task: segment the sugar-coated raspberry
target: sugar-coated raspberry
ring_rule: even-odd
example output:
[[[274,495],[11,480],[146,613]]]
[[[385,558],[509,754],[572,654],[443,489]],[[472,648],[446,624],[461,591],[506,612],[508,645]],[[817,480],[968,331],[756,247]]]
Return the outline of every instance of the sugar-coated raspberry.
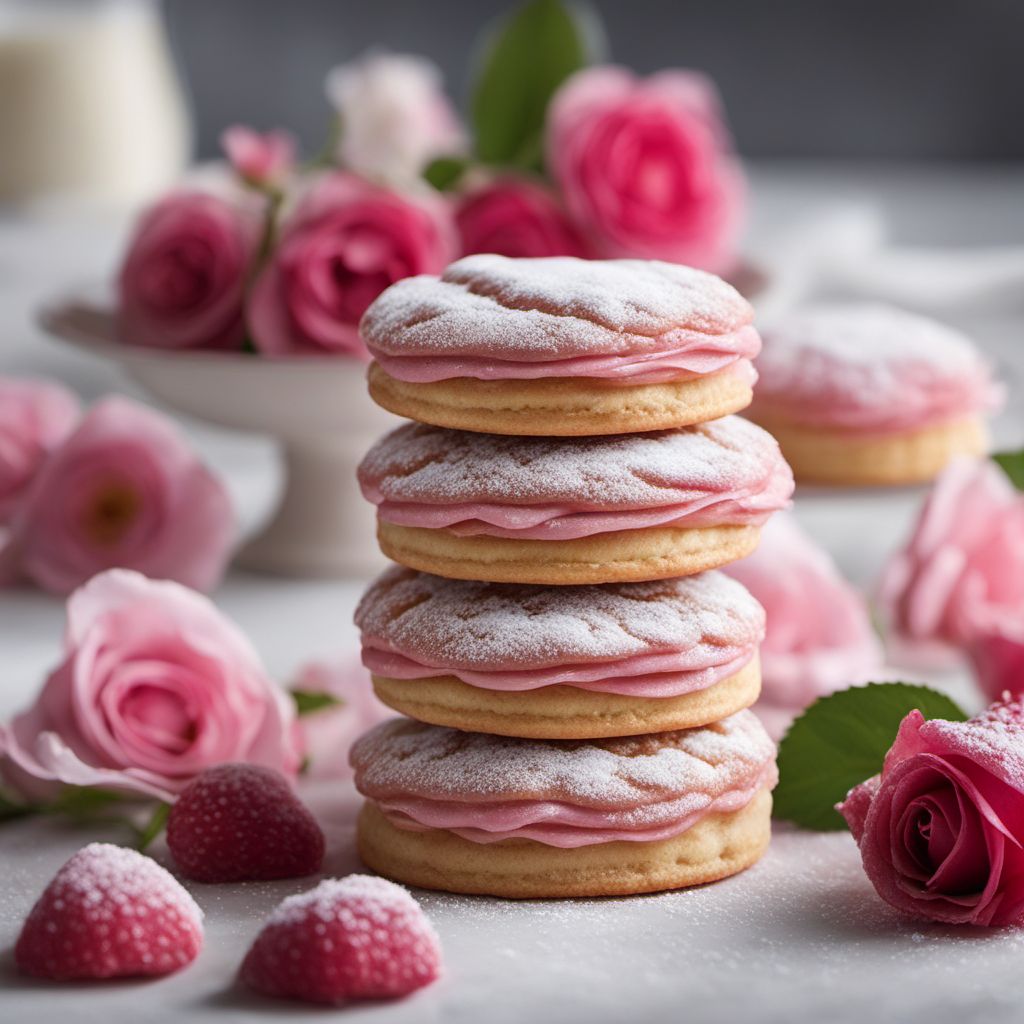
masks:
[[[363,875],[351,875],[341,879],[327,879],[308,892],[288,897],[275,909],[249,951],[240,970],[243,982],[262,993],[322,1003],[341,1003],[354,1000],[403,996],[434,981],[441,972],[441,950],[437,934],[419,905],[405,889],[384,879]]]
[[[196,957],[203,943],[202,913],[189,894],[172,875],[148,857],[134,850],[95,842],[81,849],[62,866],[27,916],[15,948],[15,962],[21,972],[35,976],[61,980],[169,974],[185,966]]]

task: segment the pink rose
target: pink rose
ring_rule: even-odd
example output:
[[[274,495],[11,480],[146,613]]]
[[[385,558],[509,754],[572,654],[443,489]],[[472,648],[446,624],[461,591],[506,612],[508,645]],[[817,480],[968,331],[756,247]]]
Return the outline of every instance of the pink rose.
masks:
[[[379,722],[395,716],[395,712],[379,701],[375,695],[368,670],[362,666],[358,652],[331,663],[313,662],[304,666],[292,686],[293,691],[329,695],[341,703],[301,715],[297,721],[301,744],[309,764],[308,775],[313,778],[347,779],[353,775],[347,754],[354,740]]]
[[[205,598],[173,582],[156,582],[126,570],[111,570],[95,577],[68,600],[64,660],[50,675],[34,705],[0,729],[0,750],[5,778],[30,799],[46,799],[61,785],[96,786],[168,800],[204,768],[225,762],[253,762],[294,775],[299,761],[292,742],[293,708],[283,692],[270,681],[248,639]]]
[[[281,189],[294,169],[296,148],[294,138],[286,132],[274,131],[262,134],[242,125],[232,125],[221,134],[221,145],[235,172],[247,183],[260,188]]]
[[[462,152],[465,148],[465,134],[450,102],[443,92],[440,70],[431,61],[415,56],[380,53],[372,53],[333,69],[328,76],[326,86],[328,97],[339,115],[340,135],[336,156],[341,166],[364,176],[405,183],[417,178],[433,158]]]
[[[80,414],[79,402],[68,390],[52,382],[0,376],[0,525],[9,523],[15,509],[47,456],[71,431]]]
[[[215,586],[224,571],[236,529],[230,500],[224,487],[195,456],[171,420],[161,414],[118,396],[99,401],[38,473],[11,524],[11,548],[22,572],[45,589],[66,594],[100,571],[114,567],[132,568],[158,578],[169,578],[204,591]]]
[[[1003,610],[1020,618],[1024,615],[1024,498],[992,461],[955,460],[939,477],[923,507],[907,546],[888,563],[883,576],[879,595],[898,640],[919,648],[936,642],[960,646],[972,636],[975,622]]]
[[[233,202],[206,192],[179,192],[170,194],[145,213],[136,226],[119,274],[119,334],[126,344],[175,349],[194,348],[239,349],[244,339],[243,294],[263,229],[263,213],[258,203]]]
[[[746,586],[766,610],[766,635],[761,647],[763,685],[760,700],[755,708],[777,738],[785,732],[793,718],[818,698],[842,688],[867,681],[882,665],[882,649],[873,630],[865,601],[841,575],[829,555],[802,530],[793,516],[780,512],[763,527],[761,542],[754,554],[723,569]]]
[[[504,177],[465,193],[459,200],[455,217],[461,238],[462,254],[493,253],[510,257],[588,256],[587,247],[554,194],[543,184],[524,178]]]
[[[1015,698],[1024,697],[1024,608],[1019,608],[1010,614],[998,612],[981,616],[971,623],[971,636],[966,645],[966,652],[971,663],[978,686],[989,700],[998,700],[1008,693]]]
[[[366,358],[366,351],[358,332],[359,319],[374,298],[398,279],[417,274],[439,272],[454,257],[456,245],[450,212],[441,197],[424,187],[422,195],[401,194],[372,184],[353,175],[337,172],[316,182],[283,227],[278,247],[257,281],[250,296],[249,319],[256,347],[269,356],[339,353]]]
[[[880,896],[902,912],[945,922],[992,926],[1024,923],[1024,710],[1017,703],[1001,703],[965,723],[925,719],[915,710],[904,719],[880,775],[854,788],[840,807],[860,848],[865,871]]]
[[[684,71],[664,71],[640,81],[624,68],[603,66],[577,72],[558,90],[548,110],[546,151],[549,165],[561,188],[570,214],[604,257],[656,258],[695,266],[715,273],[734,269],[738,233],[742,225],[745,185],[739,164],[732,154],[714,88],[702,75]]]

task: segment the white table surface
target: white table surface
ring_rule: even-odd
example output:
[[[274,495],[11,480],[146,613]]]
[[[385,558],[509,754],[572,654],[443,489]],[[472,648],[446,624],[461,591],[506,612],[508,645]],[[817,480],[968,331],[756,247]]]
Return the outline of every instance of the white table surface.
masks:
[[[915,1021],[1016,1020],[1024,1016],[1020,992],[1024,933],[952,930],[900,919],[874,896],[848,834],[812,835],[780,828],[764,861],[740,877],[697,890],[631,899],[518,903],[420,893],[443,939],[448,971],[440,983],[404,1002],[346,1009],[352,1021],[625,1021],[862,1021],[867,1016]],[[178,975],[154,982],[54,987],[17,977],[9,953],[23,916],[54,871],[79,846],[92,839],[124,840],[124,835],[45,820],[0,826],[0,976],[0,1022],[41,1021],[284,1021],[331,1012],[257,999],[232,987],[232,974],[265,915],[282,896],[306,887],[300,882],[244,886],[192,886],[206,913],[206,946],[197,963]],[[919,245],[999,245],[1024,243],[1024,168],[772,167],[754,171],[754,252],[769,260],[782,231],[801,218],[815,218],[840,196],[876,209],[896,242]],[[72,282],[104,276],[115,260],[120,237],[113,220],[55,214],[0,219],[0,373],[53,373],[90,398],[109,390],[133,391],[110,368],[48,340],[33,326],[31,311],[43,296]],[[273,673],[284,680],[305,660],[351,648],[356,635],[350,622],[359,582],[301,582],[232,572],[215,599],[251,636]],[[798,493],[797,514],[859,584],[868,585],[904,531],[922,496],[920,491],[832,496]],[[30,590],[0,591],[0,715],[26,704],[58,655],[63,616],[62,602]],[[992,354],[1011,381],[1011,404],[997,426],[1002,444],[1024,443],[1024,289],[987,307],[944,310],[947,319],[969,329]],[[267,512],[277,483],[273,454],[267,443],[188,424],[197,445],[227,479],[249,529]],[[321,785],[309,796],[323,818],[329,841],[328,872],[338,874],[358,869],[351,842],[355,796],[347,785]],[[978,702],[965,675],[936,680],[972,705]]]

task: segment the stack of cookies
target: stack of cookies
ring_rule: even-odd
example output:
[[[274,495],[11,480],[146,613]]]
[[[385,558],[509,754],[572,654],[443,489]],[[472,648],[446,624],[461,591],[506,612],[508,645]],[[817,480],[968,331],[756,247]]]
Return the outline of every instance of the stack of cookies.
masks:
[[[370,586],[357,611],[364,657],[380,699],[403,714],[363,736],[351,750],[357,785],[367,800],[359,824],[360,852],[370,867],[396,880],[432,888],[513,897],[555,897],[630,894],[708,882],[739,871],[759,858],[769,839],[775,748],[749,709],[760,690],[758,653],[765,613],[744,588],[715,569],[753,551],[766,517],[789,503],[793,478],[772,436],[733,414],[749,404],[759,343],[748,302],[718,277],[680,266],[645,261],[515,260],[480,254],[456,262],[439,277],[411,277],[389,288],[368,310],[361,328],[372,355],[369,390],[379,405],[414,420],[379,441],[360,466],[360,487],[377,508],[380,546],[398,564]]]

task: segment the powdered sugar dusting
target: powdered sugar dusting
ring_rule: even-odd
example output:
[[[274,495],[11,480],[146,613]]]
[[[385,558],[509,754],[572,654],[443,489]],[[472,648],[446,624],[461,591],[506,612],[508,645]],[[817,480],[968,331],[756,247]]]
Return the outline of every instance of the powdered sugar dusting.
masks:
[[[681,503],[706,494],[751,495],[772,489],[780,479],[787,498],[792,479],[775,440],[767,432],[740,417],[732,416],[693,427],[655,433],[555,439],[490,435],[412,424],[404,425],[381,439],[365,457],[359,469],[359,480],[368,499],[435,504],[489,502],[526,506],[533,504],[568,504],[590,510],[641,509]]]
[[[718,572],[660,581],[589,586],[550,587],[451,580],[393,566],[370,587],[357,608],[355,619],[366,640],[425,664],[468,669],[535,669],[567,664],[616,660],[631,656],[688,650],[700,644],[727,646],[757,643],[764,629],[764,611],[741,584]]]
[[[351,753],[357,788],[368,798],[416,797],[474,802],[549,800],[596,808],[641,807],[698,791],[713,797],[748,781],[771,763],[776,749],[755,716],[747,710],[707,727],[653,735],[586,742],[525,740],[458,731],[403,719],[386,721],[356,742]]]
[[[196,956],[202,943],[202,912],[185,889],[163,868],[137,851],[103,843],[92,843],[81,849],[64,864],[30,912],[18,940],[15,956],[19,968],[29,974],[54,978],[102,978],[120,976],[165,974],[183,967]]]
[[[755,397],[755,409],[771,403],[796,420],[849,421],[850,426],[912,425],[978,411],[997,403],[999,396],[992,382],[988,365],[965,335],[931,319],[881,304],[815,306],[786,316],[765,331],[764,347],[756,363],[760,378]]]
[[[1017,700],[997,703],[966,722],[956,722],[934,719],[924,722],[920,727],[920,735],[931,751],[967,757],[1014,789],[1024,793],[1024,705]]]
[[[588,355],[670,351],[674,332],[725,336],[751,322],[753,310],[734,288],[713,275],[683,266],[655,261],[625,260],[591,261],[567,257],[514,260],[494,255],[468,256],[449,266],[440,278],[425,276],[407,278],[389,287],[368,309],[359,328],[371,351],[397,356],[492,356],[509,360],[554,359]]]
[[[274,910],[246,957],[241,971],[244,981],[260,991],[324,1003],[338,1003],[365,998],[392,998],[405,995],[437,979],[441,968],[441,951],[437,933],[418,904],[405,889],[384,879],[357,874],[338,879],[326,879],[311,890],[288,897]]]

